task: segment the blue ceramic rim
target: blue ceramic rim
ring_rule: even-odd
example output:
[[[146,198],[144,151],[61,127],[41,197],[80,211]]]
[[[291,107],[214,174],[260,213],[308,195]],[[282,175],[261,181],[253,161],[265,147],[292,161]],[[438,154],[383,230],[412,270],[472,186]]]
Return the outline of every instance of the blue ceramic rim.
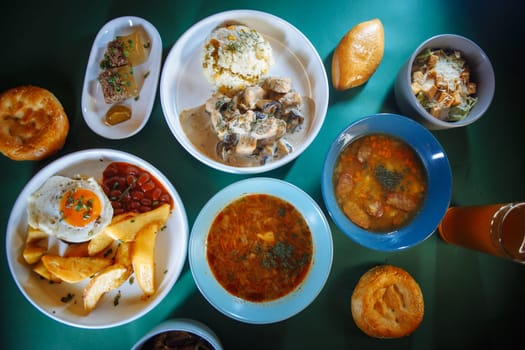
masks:
[[[406,117],[400,115],[387,113],[381,113],[364,117],[352,123],[339,134],[332,144],[328,152],[323,166],[322,187],[323,200],[332,219],[342,232],[360,245],[374,250],[385,251],[392,251],[404,249],[414,246],[424,241],[434,233],[449,206],[452,188],[452,175],[447,155],[438,141],[430,131],[420,124]],[[427,195],[419,214],[407,225],[395,231],[388,233],[376,233],[367,231],[356,225],[346,217],[337,204],[333,190],[332,181],[332,172],[341,149],[356,138],[373,133],[381,133],[393,135],[405,141],[417,152],[427,172]]]
[[[327,220],[318,204],[304,191],[286,181],[263,177],[258,177],[239,181],[227,186],[212,197],[201,210],[196,219],[191,232],[188,252],[190,268],[197,287],[201,293],[213,307],[224,314],[238,321],[255,324],[267,324],[284,320],[295,315],[307,307],[317,296],[324,286],[331,270],[333,255],[333,246],[331,230]],[[301,213],[309,226],[312,233],[314,249],[312,263],[308,273],[301,285],[289,294],[274,301],[263,303],[248,302],[229,293],[216,281],[208,265],[206,257],[206,242],[208,231],[216,215],[228,204],[239,197],[253,193],[264,193],[280,197],[295,206]]]

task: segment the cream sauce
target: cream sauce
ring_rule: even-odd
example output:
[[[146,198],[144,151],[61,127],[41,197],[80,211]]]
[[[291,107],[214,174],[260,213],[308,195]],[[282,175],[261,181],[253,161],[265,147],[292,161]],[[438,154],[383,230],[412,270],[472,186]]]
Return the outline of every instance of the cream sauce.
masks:
[[[193,145],[206,156],[212,160],[232,166],[247,167],[259,166],[263,161],[263,155],[250,155],[248,156],[236,154],[231,154],[226,161],[216,153],[217,145],[220,141],[213,130],[209,115],[206,113],[204,104],[192,108],[183,110],[180,115],[180,122],[183,130]],[[315,103],[311,98],[303,96],[301,111],[304,118],[303,124],[299,126],[293,134],[287,133],[282,137],[293,147],[292,153],[305,139],[312,125],[312,117],[315,107]],[[275,157],[265,161],[268,162],[274,161],[280,158]]]

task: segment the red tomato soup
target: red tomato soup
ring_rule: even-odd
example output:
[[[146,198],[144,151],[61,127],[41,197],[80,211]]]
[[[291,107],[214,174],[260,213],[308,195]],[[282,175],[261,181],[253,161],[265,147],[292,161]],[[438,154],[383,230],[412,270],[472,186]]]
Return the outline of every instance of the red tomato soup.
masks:
[[[211,226],[207,240],[207,257],[208,263],[216,279],[230,293],[243,299],[254,302],[262,302],[274,300],[286,295],[295,289],[304,279],[311,265],[313,247],[311,231],[301,213],[291,204],[275,196],[263,194],[250,194],[242,197],[230,203],[218,214]]]
[[[343,150],[336,163],[333,179],[334,191],[338,204],[347,217],[357,225],[367,230],[378,232],[389,232],[405,225],[417,214],[423,203],[426,191],[426,174],[423,164],[414,150],[402,140],[386,134],[371,134],[359,138],[352,142]]]

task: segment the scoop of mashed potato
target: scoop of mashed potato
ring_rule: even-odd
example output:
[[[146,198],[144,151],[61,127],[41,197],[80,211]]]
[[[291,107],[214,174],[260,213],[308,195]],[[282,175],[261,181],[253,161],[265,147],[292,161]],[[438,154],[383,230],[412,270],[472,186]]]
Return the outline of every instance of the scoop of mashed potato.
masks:
[[[250,85],[256,84],[260,78],[267,74],[273,62],[272,49],[270,44],[260,32],[243,25],[235,24],[216,28],[205,41],[202,64],[205,75],[211,83],[223,91],[238,90]]]

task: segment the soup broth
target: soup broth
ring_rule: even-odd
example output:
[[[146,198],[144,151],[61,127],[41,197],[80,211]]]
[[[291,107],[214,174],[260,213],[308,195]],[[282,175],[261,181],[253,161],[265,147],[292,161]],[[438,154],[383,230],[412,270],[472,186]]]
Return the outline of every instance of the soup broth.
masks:
[[[346,216],[357,225],[367,230],[378,232],[389,232],[405,225],[417,214],[424,200],[427,185],[426,174],[423,164],[414,150],[402,140],[386,134],[370,134],[357,139],[348,145],[341,153],[334,169],[333,180],[334,191],[338,204]]]
[[[301,213],[291,204],[274,196],[263,194],[250,194],[242,197],[227,205],[217,216],[211,226],[207,240],[207,257],[208,263],[216,279],[230,293],[243,299],[254,302],[263,302],[277,299],[286,295],[295,289],[304,279],[311,265],[313,247],[311,231]]]

